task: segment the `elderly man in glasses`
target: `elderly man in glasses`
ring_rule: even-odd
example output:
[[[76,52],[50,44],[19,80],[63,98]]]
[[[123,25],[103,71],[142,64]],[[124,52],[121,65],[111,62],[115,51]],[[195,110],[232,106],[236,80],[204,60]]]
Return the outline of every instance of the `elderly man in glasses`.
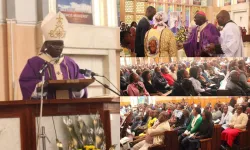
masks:
[[[20,76],[19,80],[22,93],[24,99],[39,99],[41,96],[41,84],[42,79],[41,68],[44,68],[43,72],[46,80],[54,80],[73,79],[84,78],[84,76],[79,73],[79,68],[77,64],[73,60],[66,56],[63,56],[62,53],[64,46],[64,40],[66,33],[68,22],[64,15],[60,12],[56,14],[50,12],[44,19],[41,26],[42,31],[46,41],[44,42],[43,46],[39,55],[29,59]],[[76,97],[76,92],[69,92],[69,97],[74,98],[79,97],[77,98],[87,97],[87,92],[84,88],[79,94],[78,92]],[[42,95],[47,97],[47,99],[54,99],[53,93],[47,92],[46,89],[44,94]],[[46,63],[47,67],[45,67],[44,67]]]

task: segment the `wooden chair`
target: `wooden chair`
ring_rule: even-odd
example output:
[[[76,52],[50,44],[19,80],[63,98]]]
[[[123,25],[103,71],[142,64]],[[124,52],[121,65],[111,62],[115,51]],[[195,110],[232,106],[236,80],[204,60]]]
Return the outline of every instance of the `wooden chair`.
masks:
[[[166,131],[164,134],[164,144],[160,145],[154,145],[148,148],[148,150],[178,150],[179,148],[178,138],[177,131],[173,131],[173,130],[171,131]]]

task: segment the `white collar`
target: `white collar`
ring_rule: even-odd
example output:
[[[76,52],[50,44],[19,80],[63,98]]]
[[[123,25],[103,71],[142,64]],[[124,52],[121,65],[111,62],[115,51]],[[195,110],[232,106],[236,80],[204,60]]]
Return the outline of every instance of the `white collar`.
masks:
[[[46,53],[42,53],[38,55],[40,56],[37,56],[44,60],[48,62],[52,62],[55,63],[56,59],[59,59],[57,58],[50,57],[52,56]],[[59,64],[64,60],[64,56],[61,56],[58,62],[56,63]]]

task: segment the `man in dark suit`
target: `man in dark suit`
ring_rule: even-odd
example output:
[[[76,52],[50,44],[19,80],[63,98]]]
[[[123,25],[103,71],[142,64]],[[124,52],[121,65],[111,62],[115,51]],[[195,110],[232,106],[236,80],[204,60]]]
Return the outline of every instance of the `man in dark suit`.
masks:
[[[137,55],[137,57],[145,57],[144,50],[144,40],[146,32],[150,29],[150,21],[154,20],[153,19],[153,17],[156,13],[156,9],[154,7],[150,6],[149,6],[146,11],[145,17],[142,18],[139,22],[136,29],[135,47],[135,51]]]

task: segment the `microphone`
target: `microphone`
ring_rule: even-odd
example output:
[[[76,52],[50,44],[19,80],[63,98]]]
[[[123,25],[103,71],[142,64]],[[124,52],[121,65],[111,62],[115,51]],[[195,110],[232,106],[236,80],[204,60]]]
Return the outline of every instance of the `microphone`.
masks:
[[[90,77],[96,76],[103,77],[103,75],[100,75],[91,71],[92,70],[84,69],[79,69],[79,72],[87,77],[88,77],[92,76]]]
[[[40,73],[41,75],[48,66],[48,62],[46,61],[43,65],[39,71],[39,75]]]

